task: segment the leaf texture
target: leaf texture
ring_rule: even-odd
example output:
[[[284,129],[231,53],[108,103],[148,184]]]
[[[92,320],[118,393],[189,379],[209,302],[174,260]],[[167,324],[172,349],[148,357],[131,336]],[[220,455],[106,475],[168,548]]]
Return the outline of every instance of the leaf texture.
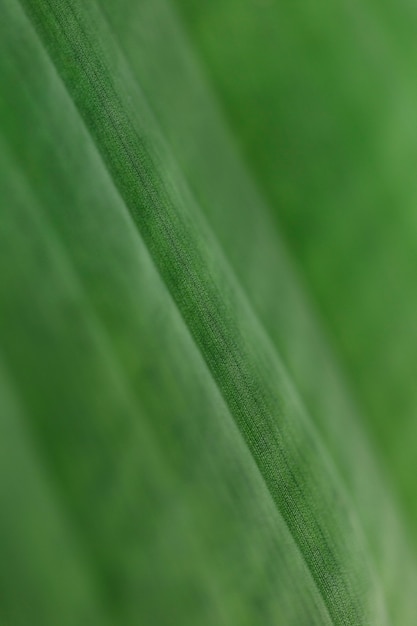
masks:
[[[134,3],[5,0],[1,32],[0,74],[5,85],[0,102],[2,198],[0,257],[2,428],[2,523],[1,613],[6,624],[226,624],[412,624],[416,566],[393,499],[319,323],[264,200],[242,160],[172,6],[161,1]],[[405,581],[395,575],[401,565]]]
[[[284,236],[314,298],[352,388],[363,409],[363,420],[370,432],[396,492],[414,544],[417,536],[414,433],[417,402],[415,380],[416,371],[415,313],[417,295],[415,276],[416,259],[415,170],[417,128],[414,114],[417,98],[413,69],[417,55],[416,40],[417,18],[413,4],[402,0],[398,2],[326,3],[255,2],[230,0],[205,4],[190,0],[176,0],[195,44],[209,71],[228,116]]]

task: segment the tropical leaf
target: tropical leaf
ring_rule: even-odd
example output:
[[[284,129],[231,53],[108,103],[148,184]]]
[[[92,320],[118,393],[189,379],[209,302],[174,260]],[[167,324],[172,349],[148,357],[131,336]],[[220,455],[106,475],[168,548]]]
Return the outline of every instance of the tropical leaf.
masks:
[[[173,4],[164,1],[3,0],[0,66],[1,169],[0,292],[1,481],[0,614],[5,625],[76,626],[87,624],[206,625],[414,624],[416,567],[406,521],[364,426],[366,422],[344,378],[322,324],[273,217],[270,169],[259,175],[263,158],[254,169],[261,188],[243,161],[196,52],[188,40]],[[224,12],[213,13],[218,34],[233,13],[245,17],[227,0]],[[258,55],[256,66],[267,74],[269,56]],[[250,102],[234,114],[238,129]],[[231,42],[218,48],[230,60]],[[198,8],[188,5],[186,15],[200,15]]]

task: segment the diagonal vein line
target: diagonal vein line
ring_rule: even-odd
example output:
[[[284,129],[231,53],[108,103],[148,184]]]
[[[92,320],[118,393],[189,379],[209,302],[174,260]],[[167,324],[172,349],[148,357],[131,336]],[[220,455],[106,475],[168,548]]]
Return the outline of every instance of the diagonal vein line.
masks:
[[[110,81],[108,86],[100,79],[93,64],[84,64],[83,69],[93,91],[97,91],[98,98],[104,109],[111,128],[107,129],[109,133],[115,135],[118,143],[133,172],[139,179],[143,186],[147,202],[151,207],[157,211],[160,226],[164,229],[164,235],[168,242],[169,251],[183,267],[182,272],[190,284],[183,286],[189,289],[194,297],[192,304],[197,310],[199,316],[204,319],[205,327],[210,327],[212,339],[221,344],[223,352],[230,349],[234,374],[240,377],[236,385],[241,393],[245,394],[243,398],[236,398],[225,381],[219,380],[219,374],[214,371],[211,361],[210,346],[199,339],[197,331],[193,325],[187,308],[189,304],[184,299],[180,291],[173,289],[172,281],[177,278],[165,266],[166,276],[158,263],[155,263],[165,283],[168,275],[168,288],[177,304],[182,315],[203,354],[215,381],[226,401],[240,428],[245,432],[241,417],[237,412],[243,401],[244,409],[252,406],[256,413],[262,412],[267,418],[269,408],[262,394],[250,397],[257,379],[251,380],[250,373],[244,371],[241,366],[246,355],[240,351],[234,336],[231,340],[225,336],[222,326],[216,319],[212,310],[203,311],[204,302],[207,302],[211,295],[190,263],[190,256],[184,248],[175,239],[170,227],[169,220],[161,213],[161,209],[170,210],[167,192],[161,180],[155,172],[155,168],[149,167],[154,173],[149,177],[143,174],[143,168],[138,166],[129,145],[125,143],[121,130],[126,123],[130,132],[137,144],[141,147],[141,143],[134,128],[127,117]],[[152,257],[155,261],[156,251],[153,246],[152,235],[152,228],[140,214],[137,206],[132,206],[132,197],[126,197],[126,193],[130,194],[132,189],[127,188],[119,190],[120,183],[114,170],[118,163],[111,164],[111,159],[106,146],[101,144],[95,128],[90,128],[88,124],[88,113],[76,102],[77,107],[80,111],[99,151],[103,156],[103,160],[131,213],[150,250]],[[259,465],[262,449],[256,449],[258,445],[268,446],[263,430],[255,425],[254,429],[246,434],[245,438],[251,451],[259,451],[255,462]],[[328,601],[326,589],[320,576],[320,570],[312,569],[312,563],[306,562],[327,605]],[[291,482],[297,489],[297,479],[291,472],[285,451],[275,439],[277,450],[286,465],[286,471],[290,473]],[[308,538],[301,533],[294,537],[304,557],[304,550],[312,550],[313,546],[308,543]],[[93,53],[84,32],[82,34],[85,39],[84,45],[100,70],[105,73],[105,69]],[[270,482],[265,474],[265,470],[261,465],[260,469],[273,499],[276,504],[276,494],[272,491]],[[71,47],[71,41],[65,29],[68,25],[60,24],[59,18],[55,16],[61,30]],[[144,158],[146,164],[152,166],[152,159],[143,147],[140,156]],[[342,609],[338,616],[342,623],[346,623],[344,616],[344,600],[339,596]],[[116,104],[115,109],[108,107],[106,98],[109,94]],[[197,266],[205,263],[198,251],[193,250],[195,255],[197,251]],[[294,531],[291,527],[288,511],[284,517],[293,535]],[[322,535],[322,541],[331,555],[331,550]],[[81,56],[80,62],[84,61],[85,54]],[[99,88],[103,88],[103,94],[99,93]],[[82,32],[81,26],[77,24],[78,29]],[[50,11],[55,11],[49,5]],[[142,212],[147,212],[144,206]],[[317,532],[323,532],[318,527]],[[332,606],[327,609],[332,612]],[[72,14],[76,21],[76,15]]]
[[[90,300],[86,291],[83,287],[83,282],[76,271],[74,277],[81,288],[82,298],[86,298],[86,307],[93,318],[94,324],[98,328],[100,336],[105,347],[110,356],[110,360],[114,362],[118,371],[117,376],[122,385],[126,389],[127,397],[132,398],[132,392],[131,385],[126,385],[125,376],[123,376],[124,366],[120,359],[115,357],[114,348],[111,344],[109,335],[105,327]],[[236,427],[236,432],[244,443],[245,447],[248,452],[250,462],[253,463],[254,469],[261,478],[266,488],[266,493],[272,504],[276,513],[283,521],[288,529],[294,548],[298,552],[306,567],[306,573],[311,579],[316,588],[316,584],[301,550],[271,495],[266,482],[253,456],[250,448],[240,432]],[[64,262],[68,269],[74,270],[72,260],[69,252],[60,240],[59,234],[52,225],[39,204],[39,199],[35,197],[35,201],[36,212],[42,216],[42,220],[47,228],[51,240],[58,245],[54,246],[59,249],[61,256],[63,255]],[[230,408],[224,399],[223,394],[219,391],[227,411],[231,418],[232,423],[236,425],[235,420],[233,420]],[[217,383],[208,367],[207,362],[203,359],[204,364],[214,385],[218,388]],[[171,294],[161,276],[162,283],[167,291],[167,296],[176,304]],[[135,234],[139,237],[142,243],[142,238],[136,224],[132,221]],[[178,307],[175,305],[175,307],[181,317],[188,332],[189,328],[186,323]],[[96,153],[100,159],[100,163],[103,164],[100,152],[97,151],[97,145],[93,143]],[[116,187],[115,188],[117,193],[124,207],[126,206]],[[28,181],[22,179],[20,182],[24,188]],[[323,603],[323,609],[328,616],[327,606]],[[114,187],[114,181],[109,174],[109,181]],[[154,268],[158,271],[154,260],[150,255]],[[322,603],[321,593],[316,595]],[[49,57],[48,59],[51,63],[53,68],[56,69]],[[57,74],[57,78],[61,82],[60,74]],[[198,349],[194,341],[194,346],[198,352]],[[82,116],[81,121],[85,127]],[[320,603],[320,612],[322,606]],[[70,274],[74,274],[72,270]]]

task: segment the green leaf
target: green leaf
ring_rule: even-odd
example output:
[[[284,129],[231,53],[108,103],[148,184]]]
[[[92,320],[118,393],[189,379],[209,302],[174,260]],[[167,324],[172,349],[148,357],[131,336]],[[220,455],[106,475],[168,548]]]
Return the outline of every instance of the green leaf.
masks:
[[[173,6],[163,0],[127,1],[5,0],[0,28],[1,125],[0,324],[1,452],[0,619],[11,625],[147,624],[152,626],[231,625],[413,624],[416,562],[393,495],[362,425],[363,420],[337,366],[328,341],[263,196],[242,159]]]
[[[202,3],[197,0],[175,0],[185,18],[196,47],[209,70],[233,128],[291,250],[322,317],[354,393],[363,408],[363,417],[400,500],[415,545],[417,538],[417,501],[415,489],[415,417],[417,404],[415,311],[417,304],[415,269],[417,263],[415,198],[417,193],[415,170],[417,135],[415,112],[417,97],[414,68],[417,56],[415,8],[407,0],[374,2],[370,0],[353,5],[343,2],[308,2],[231,0]]]

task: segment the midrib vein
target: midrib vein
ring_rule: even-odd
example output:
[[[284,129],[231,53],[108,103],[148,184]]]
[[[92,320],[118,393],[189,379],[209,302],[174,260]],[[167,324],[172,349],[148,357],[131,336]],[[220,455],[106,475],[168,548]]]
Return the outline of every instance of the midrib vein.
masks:
[[[139,178],[146,194],[147,205],[158,213],[159,227],[163,228],[163,235],[169,243],[170,258],[169,263],[172,267],[172,257],[181,264],[194,296],[192,304],[197,307],[198,315],[211,330],[212,336],[223,345],[222,351],[227,352],[229,348],[234,362],[234,370],[240,380],[237,391],[245,395],[243,404],[267,415],[269,408],[261,394],[252,398],[253,385],[248,378],[248,373],[243,371],[241,365],[245,357],[235,342],[224,335],[222,325],[213,314],[213,310],[204,311],[204,304],[211,298],[198,274],[194,269],[187,254],[175,238],[175,231],[162,211],[169,211],[170,205],[169,196],[161,180],[155,173],[150,155],[146,152],[129,120],[109,78],[106,78],[106,70],[94,52],[80,26],[76,24],[85,46],[80,60],[84,61],[86,49],[91,62],[84,63],[84,71],[91,89],[100,100],[111,127],[109,135],[116,138],[117,143],[134,174]],[[117,176],[116,163],[112,161],[105,138],[103,143],[96,128],[90,128],[88,121],[89,112],[85,110],[75,101],[77,107],[110,174],[149,249],[158,271],[177,305],[181,314],[205,360],[216,384],[223,396],[241,430],[245,426],[239,413],[241,409],[241,400],[229,392],[220,381],[207,351],[210,347],[199,339],[194,326],[184,310],[188,303],[181,299],[181,288],[174,289],[177,275],[166,275],[158,262],[158,252],[155,248],[152,238],[152,228],[141,217],[137,204],[125,196],[131,189],[126,190]],[[141,148],[141,154],[146,164],[143,168],[138,167],[132,152],[119,131],[120,127],[126,127],[135,143],[134,148]],[[254,443],[250,444],[251,438],[246,434],[245,440],[263,476],[275,505],[281,510],[264,469],[259,460],[259,453],[254,455]],[[334,615],[334,607],[328,606],[328,597],[324,590],[318,573],[311,568],[311,564],[307,558],[306,563],[310,570],[330,614]],[[62,25],[53,8],[49,5],[49,12],[54,15],[60,30],[71,48],[73,42],[65,30],[69,28],[68,23]],[[306,547],[302,545],[301,537],[293,534],[293,528],[287,516],[280,511],[304,558]],[[347,623],[344,617],[343,598],[339,597],[342,609],[337,611],[337,623]],[[266,433],[261,430],[250,433],[256,441],[264,438]],[[197,265],[201,265],[204,261],[194,249]],[[285,460],[285,451],[278,448],[281,458]],[[54,65],[56,60],[46,44]],[[146,170],[152,173],[149,177],[142,171]],[[296,486],[296,479],[293,475],[292,480]],[[71,85],[67,86],[72,96]],[[74,13],[71,19],[77,21]],[[110,102],[110,110],[106,105]],[[263,445],[269,445],[266,440]]]
[[[16,179],[15,183],[18,189],[27,197],[27,202],[22,204],[30,206],[33,211],[33,216],[39,222],[39,226],[45,230],[45,241],[58,255],[56,260],[59,268],[62,269],[62,276],[64,283],[68,283],[72,285],[75,281],[75,286],[81,309],[85,311],[86,317],[91,324],[87,325],[92,329],[94,337],[98,336],[100,345],[104,350],[104,361],[109,363],[112,370],[115,370],[115,375],[127,401],[132,406],[132,410],[137,416],[137,412],[140,408],[140,403],[137,393],[135,393],[131,380],[127,381],[126,369],[122,360],[117,353],[113,344],[102,315],[100,315],[83,284],[82,276],[75,266],[74,262],[71,256],[71,251],[68,246],[63,244],[60,232],[52,225],[52,221],[44,210],[40,201],[32,186],[28,187],[27,193],[25,193],[26,188],[30,181],[26,180],[24,168],[22,169],[18,158],[19,152],[13,145],[13,155],[6,152],[7,156],[12,157],[12,165],[11,170],[16,176],[19,169],[22,176]],[[222,407],[224,403],[226,415],[230,415],[230,424],[237,428],[234,431],[244,445],[245,452],[248,455],[246,459],[249,466],[249,471],[259,477],[262,482],[262,490],[260,493],[264,501],[271,504],[273,515],[271,522],[271,526],[277,528],[277,520],[281,524],[281,520],[285,523],[283,518],[276,506],[261,474],[246,443],[236,425],[235,420],[233,420],[228,407],[221,395]],[[294,579],[294,591],[298,591],[299,594],[308,587],[308,597],[310,597],[312,589],[316,592],[316,585],[314,580],[311,576],[311,573],[307,567],[305,574],[308,578]],[[42,438],[38,438],[36,449],[40,464],[46,465],[46,469],[51,473],[50,458],[50,454],[42,444]],[[322,619],[326,624],[332,621],[329,616],[329,622],[326,617],[327,613],[327,609],[323,603],[320,594],[313,593],[314,603],[317,608],[318,612]],[[86,533],[88,541],[88,535],[85,530],[73,514],[71,510],[68,516],[77,536],[81,536],[84,544]],[[288,545],[295,552],[294,557],[300,555],[301,560],[303,560],[303,556],[299,549],[299,547],[291,534],[285,536],[284,545]],[[195,342],[191,344],[204,365],[208,376],[208,382],[213,383],[213,391],[218,388],[206,363],[200,354]],[[125,209],[126,206],[109,174],[109,178],[106,177],[106,183],[109,182],[116,191],[117,198]],[[181,314],[163,280],[161,284],[168,297],[174,303],[176,313]],[[48,63],[51,62],[51,69],[54,77],[61,83],[61,79],[54,66],[50,58],[44,58]],[[142,244],[142,238],[133,220],[130,220],[130,227],[137,238],[138,236]],[[8,361],[7,365],[10,375],[18,380],[17,373]],[[93,142],[94,155],[97,155],[100,166],[103,166],[103,161],[100,154],[97,150],[95,143]],[[310,614],[305,606],[301,611],[306,620]],[[267,591],[271,598],[273,591],[273,585],[271,580],[271,588]],[[80,125],[89,132],[80,116]],[[156,271],[158,270],[150,254],[149,257]],[[209,569],[212,583],[216,584],[212,574],[212,570]],[[189,331],[181,315],[181,318],[188,335]],[[204,559],[201,562],[203,573],[206,568],[204,565]],[[127,210],[125,215],[130,216],[130,214]],[[267,513],[267,520],[271,518]],[[273,532],[272,528],[269,528],[269,532]],[[217,592],[219,598],[222,594]],[[131,402],[136,398],[137,402]],[[283,530],[280,524],[279,529]],[[272,558],[274,553],[270,553]],[[107,174],[107,168],[104,168]],[[73,111],[78,114],[77,110]],[[274,544],[279,543],[274,541]]]

